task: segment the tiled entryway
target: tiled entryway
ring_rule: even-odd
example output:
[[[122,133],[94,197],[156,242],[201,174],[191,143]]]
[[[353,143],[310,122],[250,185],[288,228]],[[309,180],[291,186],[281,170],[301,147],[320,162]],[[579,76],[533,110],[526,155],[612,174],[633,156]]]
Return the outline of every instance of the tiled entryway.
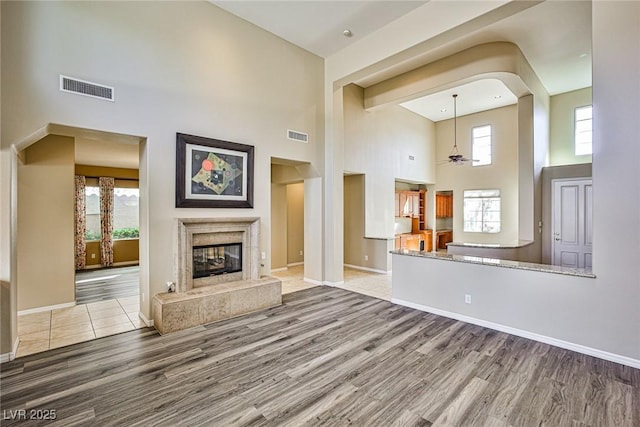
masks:
[[[343,289],[390,301],[391,299],[391,275],[376,273],[344,267],[344,283],[336,286]],[[286,270],[272,273],[272,276],[279,278],[282,282],[282,294],[294,292],[316,286],[317,285],[304,281],[304,265],[291,266]]]
[[[139,308],[139,300],[138,296],[122,298],[79,305],[72,307],[18,316],[18,330],[19,344],[16,355],[18,357],[102,337],[145,327],[145,325],[138,316]]]

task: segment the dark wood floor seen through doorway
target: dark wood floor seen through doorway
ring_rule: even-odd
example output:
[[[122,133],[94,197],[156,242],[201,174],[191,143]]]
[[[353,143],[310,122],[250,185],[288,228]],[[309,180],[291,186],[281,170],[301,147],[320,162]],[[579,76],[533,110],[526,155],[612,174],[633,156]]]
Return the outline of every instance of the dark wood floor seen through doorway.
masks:
[[[118,267],[89,270],[77,271],[75,280],[76,292],[76,304],[83,304],[139,295],[139,266],[129,266],[127,267]]]
[[[336,288],[317,287],[285,295],[283,306],[164,336],[148,328],[20,358],[2,365],[2,409],[6,415],[19,409],[53,411],[60,425],[195,426],[297,426],[301,425],[356,426],[544,426],[640,426],[640,370],[416,310]],[[40,421],[5,420],[2,425],[48,425]]]

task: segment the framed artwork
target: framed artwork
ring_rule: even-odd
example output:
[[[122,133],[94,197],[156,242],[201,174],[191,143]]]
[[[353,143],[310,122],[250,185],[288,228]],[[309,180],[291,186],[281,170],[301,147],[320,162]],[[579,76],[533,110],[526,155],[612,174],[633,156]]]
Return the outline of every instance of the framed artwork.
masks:
[[[184,134],[177,132],[176,145],[176,207],[181,208],[253,208],[253,181],[254,147],[249,145]]]

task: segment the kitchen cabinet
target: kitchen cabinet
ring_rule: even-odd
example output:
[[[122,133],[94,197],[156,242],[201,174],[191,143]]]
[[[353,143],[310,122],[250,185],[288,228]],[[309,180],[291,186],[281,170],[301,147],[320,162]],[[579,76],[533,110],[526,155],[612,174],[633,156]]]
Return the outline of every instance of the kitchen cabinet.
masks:
[[[433,237],[432,230],[420,230],[422,231],[396,235],[394,246],[395,250],[403,250],[403,249],[420,251],[421,249],[428,252],[432,251],[433,244],[432,235]]]
[[[425,207],[425,190],[420,191],[396,191],[394,200],[395,204],[394,209],[394,213],[396,217],[408,217],[417,218],[424,217]]]
[[[453,216],[453,196],[449,195],[437,194],[436,197],[436,218],[448,218]]]
[[[400,235],[400,249],[414,250],[416,251],[420,250],[420,242],[422,239],[422,234],[407,234],[409,233]]]
[[[436,234],[436,243],[437,249],[447,249],[447,248],[446,244],[453,241],[453,234],[452,230],[444,230],[442,231],[437,231]]]

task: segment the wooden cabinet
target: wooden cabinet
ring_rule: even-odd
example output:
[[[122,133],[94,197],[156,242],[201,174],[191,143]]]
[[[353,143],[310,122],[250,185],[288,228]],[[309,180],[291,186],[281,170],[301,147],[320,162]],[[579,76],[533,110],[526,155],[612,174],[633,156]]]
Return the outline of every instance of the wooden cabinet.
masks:
[[[422,230],[421,232],[423,235],[424,247],[423,251],[431,252],[433,249],[433,237],[432,230]]]
[[[446,244],[453,241],[453,233],[450,229],[445,231],[437,231],[436,234],[436,245],[438,249],[447,249],[447,248]]]
[[[448,195],[436,194],[436,218],[447,218],[453,216],[453,195]]]
[[[396,191],[394,202],[395,203],[394,210],[395,217],[407,217],[418,218],[422,217],[424,223],[425,203],[425,190],[419,191]]]
[[[433,245],[432,230],[426,230],[426,190],[412,191],[404,190],[406,191],[396,191],[395,196],[395,216],[400,217],[411,217],[411,233],[400,234],[396,236],[394,246],[396,250],[401,250],[405,249],[412,250],[421,250],[431,251]]]

